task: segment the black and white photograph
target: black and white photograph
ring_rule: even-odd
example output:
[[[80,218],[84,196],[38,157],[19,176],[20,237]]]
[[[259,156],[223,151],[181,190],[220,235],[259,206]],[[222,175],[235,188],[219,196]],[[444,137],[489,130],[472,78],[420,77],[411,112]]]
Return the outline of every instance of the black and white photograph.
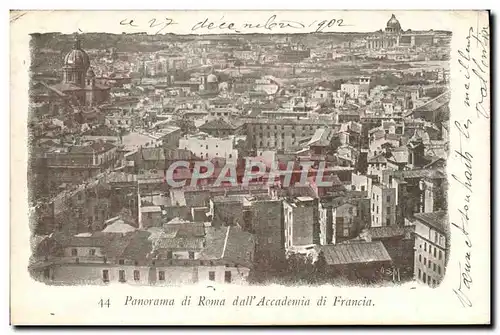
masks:
[[[11,258],[20,259],[30,250],[20,270],[44,297],[70,298],[72,289],[85,288],[94,305],[89,313],[116,308],[152,308],[186,306],[220,308],[219,322],[230,308],[259,307],[281,309],[323,308],[323,312],[303,314],[313,323],[326,319],[327,308],[384,311],[383,295],[389,294],[386,304],[400,298],[419,310],[432,294],[445,304],[432,310],[476,308],[487,296],[473,295],[486,288],[489,209],[489,22],[484,12],[410,12],[390,10],[370,13],[318,12],[217,12],[113,12],[104,24],[105,14],[77,13],[67,19],[76,23],[57,30],[58,24],[36,25],[22,31],[27,42],[26,87],[27,105],[24,142],[16,143],[25,151],[25,174],[19,164],[15,181],[26,184],[26,208],[17,207],[26,221],[12,221],[11,226],[29,226],[29,235],[11,243]],[[270,322],[259,309],[259,316],[245,315],[251,322]],[[30,19],[28,11],[11,20],[11,25]],[[191,296],[189,286],[203,291]],[[383,320],[368,313],[365,320]],[[61,312],[49,312],[60,319]]]
[[[199,282],[302,285],[330,283],[337,285],[391,284],[415,280],[436,288],[445,274],[448,255],[447,184],[445,170],[448,153],[450,31],[414,31],[392,13],[373,33],[343,33],[191,36],[130,34],[32,34],[29,122],[30,148],[29,181],[33,255],[29,270],[34,277],[49,284],[104,284],[112,282],[146,285],[179,285]]]

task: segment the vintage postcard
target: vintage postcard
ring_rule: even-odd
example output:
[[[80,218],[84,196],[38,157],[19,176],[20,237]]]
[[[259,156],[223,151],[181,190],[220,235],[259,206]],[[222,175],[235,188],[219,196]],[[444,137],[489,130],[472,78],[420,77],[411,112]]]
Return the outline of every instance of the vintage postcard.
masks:
[[[11,323],[17,325],[283,325],[490,324],[490,32],[488,11],[277,11],[11,11],[11,30]]]

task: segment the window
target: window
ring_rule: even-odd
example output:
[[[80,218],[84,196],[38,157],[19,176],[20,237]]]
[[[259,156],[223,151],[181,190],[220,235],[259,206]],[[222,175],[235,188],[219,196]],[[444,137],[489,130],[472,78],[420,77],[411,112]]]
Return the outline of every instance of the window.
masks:
[[[377,206],[376,209],[376,213],[379,214],[379,206]]]
[[[167,254],[167,259],[172,259],[173,257],[173,252],[172,251],[168,251]]]
[[[137,266],[138,266],[138,261],[134,261],[134,265]]]
[[[365,186],[361,186],[361,191],[365,191]]]
[[[422,262],[422,256],[420,253],[419,258],[419,262]]]
[[[79,263],[79,259],[78,256],[75,260],[76,263]]]
[[[434,257],[436,257],[436,252],[437,254],[436,249],[438,248],[434,247],[433,254]]]
[[[443,251],[439,250],[439,260],[443,259],[442,258],[442,252]]]
[[[427,265],[427,258],[424,257],[424,265]]]
[[[125,263],[123,259],[120,259],[119,261],[119,265],[124,265]]]
[[[427,251],[427,244],[428,243],[424,242],[424,251]]]
[[[427,281],[430,286],[431,283],[431,278],[429,274],[427,277]]]
[[[418,269],[418,279],[421,279],[421,269]]]
[[[148,219],[152,219],[152,217],[153,217],[151,212],[149,212],[148,214],[147,212],[147,217]]]
[[[423,276],[423,282],[426,283],[426,275],[424,271]]]
[[[391,197],[389,196],[387,196],[386,199],[387,202],[390,202]]]
[[[386,221],[386,225],[389,226],[390,226],[390,218],[387,218]]]
[[[90,257],[91,256],[95,256],[96,252],[96,249],[90,249],[89,252]]]
[[[76,248],[73,248],[71,251],[71,255],[73,256],[77,256],[78,254],[78,252]]]
[[[437,243],[438,243],[438,234],[436,231],[434,237],[434,242]]]
[[[434,279],[432,280],[433,286],[436,286],[436,280]]]
[[[191,252],[190,250],[189,255],[189,259],[194,259],[195,257],[195,256],[194,252]]]
[[[387,207],[386,209],[386,213],[389,214],[391,213],[391,207]]]
[[[125,271],[123,270],[119,270],[119,280],[120,282],[124,282],[126,281],[125,276]]]
[[[441,274],[441,267],[440,266],[436,267],[438,268],[438,274]]]
[[[376,210],[375,209],[375,204],[372,204],[372,211]]]
[[[165,279],[165,273],[164,271],[160,271],[159,270],[158,275],[160,281],[164,281]]]
[[[215,281],[215,272],[213,271],[209,271],[209,280],[211,281]]]
[[[428,263],[428,267],[431,268],[432,261],[429,259]]]
[[[437,264],[433,263],[433,271],[436,271],[436,265]]]
[[[140,274],[139,270],[134,270],[134,279],[135,281],[139,281],[140,279]]]
[[[224,278],[226,283],[231,283],[231,271],[225,271],[225,275]]]
[[[109,282],[109,270],[103,270],[102,273],[102,278],[104,282]]]

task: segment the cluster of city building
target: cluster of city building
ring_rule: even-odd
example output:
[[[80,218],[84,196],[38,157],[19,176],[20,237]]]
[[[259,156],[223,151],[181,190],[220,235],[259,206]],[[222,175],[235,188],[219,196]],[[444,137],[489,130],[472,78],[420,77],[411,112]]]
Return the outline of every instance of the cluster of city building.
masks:
[[[412,67],[398,70],[397,64],[406,64],[406,59],[386,57],[397,51],[411,58],[425,50],[427,55],[442,54],[446,33],[403,31],[394,15],[383,32],[351,37],[348,43],[332,43],[332,51],[354,55],[354,61],[326,53],[293,36],[256,36],[252,41],[213,36],[185,41],[170,41],[168,50],[139,53],[121,52],[115,48],[89,56],[78,35],[72,48],[62,60],[61,76],[33,71],[30,93],[30,161],[28,181],[31,194],[32,255],[29,270],[36,279],[55,284],[95,284],[118,282],[173,285],[208,282],[245,284],[265,280],[277,282],[285,275],[293,277],[292,258],[309,262],[326,280],[340,278],[368,282],[416,280],[435,288],[445,275],[449,246],[446,162],[448,152],[449,92],[447,88],[447,62],[439,57],[432,60],[415,58]],[[358,68],[350,75],[321,74],[325,62],[353,63]],[[53,53],[38,46],[38,57],[53,57]],[[258,166],[259,171],[248,178],[248,166]],[[385,57],[371,57],[374,50]],[[276,167],[288,173],[275,174]],[[33,43],[41,43],[38,35]]]

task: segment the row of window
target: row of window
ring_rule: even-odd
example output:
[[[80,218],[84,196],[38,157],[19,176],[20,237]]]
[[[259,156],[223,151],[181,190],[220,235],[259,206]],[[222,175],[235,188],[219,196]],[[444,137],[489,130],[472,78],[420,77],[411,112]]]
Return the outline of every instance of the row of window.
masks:
[[[376,198],[377,202],[379,199],[379,195],[374,193],[373,192],[372,197],[374,201]],[[389,195],[387,196],[386,197],[386,201],[389,202],[391,201],[391,196]]]
[[[125,270],[119,270],[119,281],[122,282],[126,282],[126,277]],[[102,273],[102,278],[104,282],[109,282],[109,270],[103,270]],[[138,270],[134,270],[133,275],[133,277],[135,281],[139,281],[140,279],[140,271]]]
[[[440,251],[437,247],[433,247],[430,243],[429,246],[429,254],[433,255],[436,259],[437,256],[439,260],[441,260],[443,255],[441,249]],[[427,242],[424,242],[424,251],[427,252]]]
[[[194,260],[195,258],[195,252],[188,251],[188,255],[189,259]],[[91,256],[96,256],[96,249],[89,249],[88,255]],[[74,257],[78,256],[78,251],[76,248],[71,250],[71,255]],[[173,257],[173,252],[168,250],[167,255],[167,259],[172,259]],[[125,264],[125,260],[121,259],[118,262],[118,264],[123,265]],[[138,265],[138,261],[134,261],[134,265]],[[108,258],[104,257],[104,263],[106,263],[107,259]],[[77,257],[77,261],[78,263],[78,259]],[[153,263],[154,265],[154,260]]]
[[[366,186],[362,185],[361,184],[360,189],[363,193],[365,191],[365,187]],[[356,185],[351,185],[351,189],[352,191],[356,191]]]
[[[372,224],[373,222],[377,224],[379,223],[379,217],[374,215],[372,215]],[[391,221],[390,217],[387,217],[386,220],[386,226],[390,226],[391,225]]]
[[[105,269],[106,270],[102,270],[102,280],[105,282],[109,282],[110,279],[109,274],[109,270]],[[231,271],[225,271],[224,280],[227,283],[231,283],[232,277]],[[126,282],[126,275],[125,270],[119,270],[119,281],[122,282]],[[138,270],[134,270],[133,275],[134,282],[135,281],[139,281],[140,279],[140,271]],[[158,280],[161,281],[165,281],[165,271],[158,271]],[[209,271],[209,280],[211,281],[215,281],[215,271]]]
[[[89,249],[88,251],[88,255],[91,256],[95,256],[96,254],[96,249]],[[74,256],[78,256],[78,249],[74,248],[71,251],[71,255]]]
[[[272,129],[279,130],[277,129],[285,130],[285,127],[289,128],[293,128],[295,130],[314,130],[319,128],[323,125],[313,125],[309,126],[305,125],[306,126],[294,125],[279,125],[281,126],[275,125],[274,126],[268,125],[262,125],[258,126],[254,125],[256,126],[250,126],[252,130],[253,129]]]
[[[200,157],[204,157],[202,156],[204,155],[202,151],[200,154]],[[229,153],[228,158],[232,158],[232,154],[230,154]],[[208,153],[205,153],[205,157],[208,158]],[[217,151],[215,155],[218,156],[219,154]]]
[[[426,274],[425,272],[422,273],[421,269],[418,269],[418,279],[423,281],[423,283],[427,283],[429,286],[434,287],[438,284],[437,283],[435,279],[432,279],[432,282],[431,280],[431,276]]]
[[[297,134],[295,133],[288,134],[284,133],[256,133],[252,135],[253,138],[260,137],[279,137],[283,138],[286,136],[284,135],[289,135],[293,138],[295,138]],[[301,136],[306,136],[306,133],[302,132]]]
[[[426,257],[423,257],[423,264],[429,268],[432,266],[434,272],[437,269],[438,274],[441,274],[441,267],[440,265],[436,265],[436,263],[434,263],[429,259],[428,261]],[[419,262],[422,263],[422,256],[420,253],[419,258]]]

